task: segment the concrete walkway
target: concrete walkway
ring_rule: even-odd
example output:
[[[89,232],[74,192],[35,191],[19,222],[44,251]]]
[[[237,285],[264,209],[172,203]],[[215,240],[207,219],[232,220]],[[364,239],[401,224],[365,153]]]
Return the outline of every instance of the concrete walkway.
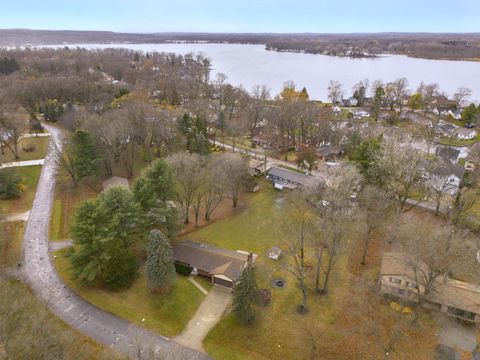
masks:
[[[65,285],[58,275],[49,255],[49,248],[48,233],[56,180],[57,164],[53,156],[54,147],[50,146],[40,177],[35,198],[25,230],[23,244],[24,260],[22,270],[23,277],[37,297],[47,304],[50,310],[67,324],[100,343],[110,347],[123,354],[132,357],[139,352],[143,354],[152,352],[165,357],[181,353],[181,360],[200,360],[211,359],[206,355],[186,347],[182,347],[169,339],[140,327],[101,309],[85,300]],[[45,124],[45,128],[51,133],[51,142],[55,142],[57,147],[61,148],[61,133],[59,129]]]
[[[477,345],[476,332],[475,326],[471,326],[462,324],[454,319],[449,318],[444,320],[444,322],[438,336],[439,343],[453,349],[458,350],[469,353],[473,352]]]
[[[188,279],[191,283],[205,295],[208,295],[208,291],[202,286],[197,282],[193,276],[189,276]]]
[[[65,241],[60,241],[50,242],[49,245],[50,251],[54,252],[65,248],[70,247],[73,245],[73,241],[71,240],[63,240]]]
[[[22,222],[28,221],[30,211],[27,211],[23,213],[17,213],[5,216],[4,220],[3,218],[2,220],[3,222],[7,222],[24,221]]]
[[[0,165],[0,169],[6,168],[19,167],[30,166],[34,166],[43,165],[45,160],[46,159],[39,159],[37,160],[22,161],[5,163]]]
[[[175,341],[190,348],[200,351],[204,351],[202,343],[208,333],[216,324],[221,318],[225,311],[231,303],[232,299],[232,293],[228,290],[214,286],[212,288],[183,332],[174,338]]]

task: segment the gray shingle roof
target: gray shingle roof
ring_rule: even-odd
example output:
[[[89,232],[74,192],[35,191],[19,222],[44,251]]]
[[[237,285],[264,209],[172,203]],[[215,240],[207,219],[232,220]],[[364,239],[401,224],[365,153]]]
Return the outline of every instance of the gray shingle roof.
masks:
[[[182,240],[176,242],[173,246],[173,259],[196,268],[212,275],[222,275],[226,276],[232,280],[237,281],[241,274],[248,260],[248,255],[244,253],[216,247],[208,244],[200,243],[188,240]]]
[[[311,183],[312,181],[312,177],[304,174],[289,170],[284,168],[276,167],[272,167],[268,172],[268,174],[277,177],[296,183],[303,185],[307,185]]]

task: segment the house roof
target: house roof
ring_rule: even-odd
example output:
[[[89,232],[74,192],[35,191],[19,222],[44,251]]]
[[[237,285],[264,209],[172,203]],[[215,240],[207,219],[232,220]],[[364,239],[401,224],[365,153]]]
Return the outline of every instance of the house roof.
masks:
[[[449,146],[444,146],[442,147],[438,147],[436,151],[437,156],[454,163],[456,163],[458,159],[460,154],[460,150],[454,148]]]
[[[339,146],[325,145],[317,148],[316,153],[321,156],[324,157],[331,155],[338,155],[342,152],[342,148]]]
[[[436,303],[443,304],[460,309],[469,311],[480,315],[480,286],[446,277],[442,277],[438,279],[438,283],[429,300]],[[415,276],[411,266],[409,266],[410,257],[407,254],[399,252],[391,252],[383,254],[380,275],[393,275],[404,276],[414,280]],[[418,265],[427,269],[426,263],[419,263]]]
[[[311,184],[314,180],[312,177],[301,173],[278,167],[272,167],[268,172],[268,174],[274,176],[297,183],[303,185],[307,185]]]
[[[446,177],[452,175],[454,175],[461,179],[463,178],[465,172],[465,168],[458,164],[454,164],[447,161],[443,161],[439,163],[434,162],[429,160],[423,162],[420,166],[423,170],[437,176],[442,176]]]
[[[103,182],[102,185],[104,190],[106,190],[111,187],[116,186],[121,186],[126,188],[129,189],[129,182],[127,178],[115,176],[113,176]]]
[[[187,264],[200,270],[208,273],[212,275],[222,275],[227,277],[233,281],[237,281],[246,265],[250,256],[246,253],[225,249],[202,243],[186,240],[176,241],[173,247],[173,256],[174,260]]]

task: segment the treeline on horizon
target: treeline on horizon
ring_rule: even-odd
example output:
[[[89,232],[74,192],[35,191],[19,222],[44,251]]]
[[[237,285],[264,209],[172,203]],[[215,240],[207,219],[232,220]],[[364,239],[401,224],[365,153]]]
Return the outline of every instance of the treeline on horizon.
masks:
[[[0,46],[43,45],[64,44],[99,43],[160,43],[181,41],[190,42],[232,43],[263,44],[268,49],[280,51],[289,51],[342,56],[348,56],[352,54],[369,56],[384,53],[401,54],[413,57],[437,59],[457,59],[476,60],[480,59],[480,33],[461,33],[457,34],[443,33],[405,33],[349,34],[324,34],[306,33],[298,34],[238,33],[234,34],[224,33],[155,33],[149,34],[119,33],[104,31],[60,31],[13,29],[1,29],[0,34]]]

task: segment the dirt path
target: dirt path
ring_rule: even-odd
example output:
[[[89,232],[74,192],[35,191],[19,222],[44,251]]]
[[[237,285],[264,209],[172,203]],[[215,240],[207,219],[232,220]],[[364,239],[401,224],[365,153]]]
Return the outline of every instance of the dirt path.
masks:
[[[228,290],[214,286],[210,291],[185,329],[182,333],[174,338],[175,341],[185,346],[199,351],[203,351],[202,343],[208,333],[216,324],[221,318],[225,311],[231,303],[232,299],[232,293]]]

